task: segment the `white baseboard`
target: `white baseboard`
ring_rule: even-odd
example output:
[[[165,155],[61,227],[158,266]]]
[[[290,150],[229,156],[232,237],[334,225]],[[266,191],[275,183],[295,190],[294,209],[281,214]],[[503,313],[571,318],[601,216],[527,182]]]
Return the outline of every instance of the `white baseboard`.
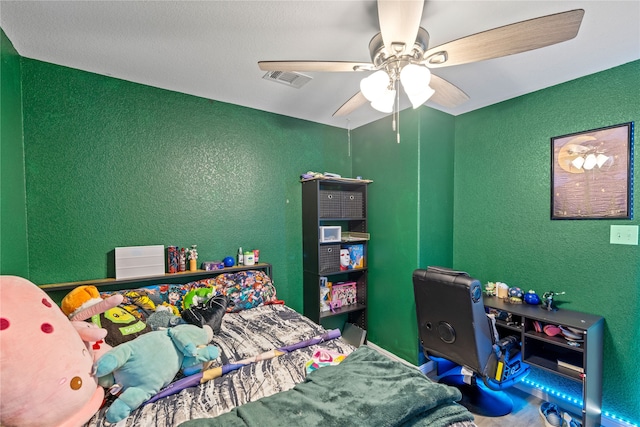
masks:
[[[375,350],[385,356],[393,360],[397,361],[415,369],[419,369],[417,366],[407,361],[388,351],[371,342],[372,341],[367,341],[366,345],[371,348]]]

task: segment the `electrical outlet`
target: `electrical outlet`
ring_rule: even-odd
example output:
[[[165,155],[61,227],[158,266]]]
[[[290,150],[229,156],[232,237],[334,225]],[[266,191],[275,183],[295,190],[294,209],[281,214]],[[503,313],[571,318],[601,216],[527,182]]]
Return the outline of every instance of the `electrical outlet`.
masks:
[[[610,232],[610,244],[638,245],[638,232],[639,226],[635,225],[611,225]]]

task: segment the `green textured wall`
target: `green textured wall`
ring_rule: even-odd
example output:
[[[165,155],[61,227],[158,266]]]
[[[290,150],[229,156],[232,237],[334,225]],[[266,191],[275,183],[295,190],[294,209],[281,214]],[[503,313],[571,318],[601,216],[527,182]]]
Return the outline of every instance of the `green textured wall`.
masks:
[[[279,296],[295,309],[302,308],[301,193],[299,174],[308,170],[331,170],[347,175],[351,172],[351,161],[345,148],[346,132],[339,129],[168,91],[23,58],[24,124],[31,280],[39,284],[107,277],[113,249],[120,246],[160,244],[186,246],[197,243],[201,261],[221,259],[228,255],[235,256],[238,247],[261,249],[261,261],[272,263]]]
[[[28,265],[26,207],[25,183],[24,178],[24,158],[22,120],[21,70],[20,63],[21,59],[4,32],[0,28],[0,96],[0,228],[0,274],[28,277],[29,273]]]
[[[453,117],[432,109],[421,108],[417,110],[405,110],[400,117],[401,142],[396,144],[396,136],[389,117],[358,129],[354,132],[353,173],[375,181],[369,187],[368,215],[371,238],[369,245],[369,279],[368,296],[369,340],[411,362],[417,363],[417,329],[411,277],[414,269],[431,265],[450,265],[452,257],[453,159]]]
[[[637,421],[640,413],[640,374],[640,329],[636,324],[640,310],[640,247],[608,244],[610,224],[638,224],[638,190],[635,186],[635,220],[610,220],[550,221],[550,137],[631,121],[635,121],[635,139],[637,143],[640,126],[640,60],[622,66],[456,117],[454,233],[454,264],[485,282],[498,281],[543,293],[550,290],[567,292],[559,299],[562,307],[602,315],[605,320],[603,408]]]
[[[301,218],[299,173],[310,169],[371,178],[369,219],[372,236],[369,257],[370,286],[369,339],[410,361],[416,361],[416,327],[410,275],[414,268],[435,264],[465,269],[483,281],[498,280],[543,292],[552,288],[567,291],[563,307],[600,314],[606,318],[604,408],[633,419],[640,413],[637,372],[640,330],[633,326],[638,309],[640,274],[638,247],[608,245],[608,227],[612,224],[638,224],[638,220],[628,221],[549,221],[549,137],[637,119],[640,109],[640,61],[456,117],[426,108],[401,113],[401,144],[396,144],[390,118],[353,130],[352,158],[347,156],[347,134],[343,130],[149,87],[18,57],[2,34],[2,268],[5,273],[6,246],[12,247],[10,258],[37,284],[105,277],[109,269],[109,255],[115,246],[146,244],[198,244],[202,261],[234,254],[238,246],[261,248],[263,260],[273,263],[279,294],[291,307],[301,310]],[[20,168],[5,168],[5,153],[10,149],[14,159],[22,159],[22,127],[6,127],[7,120],[15,124],[23,108],[29,234],[27,242],[24,195],[10,196],[17,204],[8,217],[19,233],[14,236],[5,224],[6,172],[24,182]]]

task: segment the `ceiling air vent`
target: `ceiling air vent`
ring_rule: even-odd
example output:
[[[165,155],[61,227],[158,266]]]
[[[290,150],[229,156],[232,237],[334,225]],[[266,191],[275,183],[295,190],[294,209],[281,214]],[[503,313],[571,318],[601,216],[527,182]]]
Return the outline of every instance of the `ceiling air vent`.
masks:
[[[271,71],[266,73],[263,77],[263,79],[280,83],[292,87],[297,88],[301,87],[313,79],[308,76],[296,72],[280,71]]]

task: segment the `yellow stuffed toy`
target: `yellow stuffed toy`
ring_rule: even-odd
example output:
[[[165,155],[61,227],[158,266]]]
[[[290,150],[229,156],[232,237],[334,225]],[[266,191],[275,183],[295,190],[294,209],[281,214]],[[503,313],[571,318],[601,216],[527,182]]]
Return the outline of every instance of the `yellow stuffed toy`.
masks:
[[[63,299],[61,303],[61,309],[70,320],[76,320],[80,321],[88,319],[95,315],[105,312],[109,309],[117,306],[122,303],[123,299],[122,295],[115,295],[106,299],[102,299],[98,290],[95,286],[89,285],[83,285],[75,288],[68,293]]]

